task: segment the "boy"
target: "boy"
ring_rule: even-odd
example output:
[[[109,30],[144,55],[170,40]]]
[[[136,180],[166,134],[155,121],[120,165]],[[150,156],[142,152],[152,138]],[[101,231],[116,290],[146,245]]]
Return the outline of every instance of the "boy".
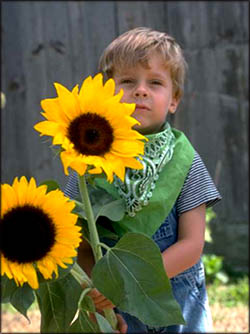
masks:
[[[141,174],[139,184],[147,183],[146,191],[139,193],[135,192],[128,198],[130,192],[128,179],[133,180],[133,171],[128,169],[124,183],[116,179],[116,186],[119,193],[126,203],[128,216],[135,217],[145,210],[152,213],[151,220],[158,209],[150,210],[150,200],[159,193],[159,211],[164,207],[169,207],[160,227],[152,237],[160,248],[166,273],[170,279],[174,295],[182,310],[186,325],[176,325],[165,328],[150,328],[128,314],[120,311],[128,326],[128,333],[165,332],[175,333],[188,332],[208,332],[212,329],[211,319],[205,285],[204,269],[201,259],[204,244],[205,218],[206,207],[214,205],[221,197],[199,155],[192,148],[185,138],[180,144],[179,136],[183,138],[183,134],[172,129],[166,121],[167,113],[175,113],[182,96],[186,64],[180,47],[172,37],[162,32],[155,31],[149,28],[140,27],[129,31],[116,38],[104,51],[101,57],[99,65],[101,70],[107,78],[113,77],[116,85],[116,93],[123,89],[124,93],[121,102],[135,103],[136,107],[132,116],[141,123],[133,128],[149,138],[149,142],[145,145],[145,173]],[[93,262],[89,246],[84,242],[79,249],[78,262],[90,275]],[[98,309],[102,309],[115,306],[95,289],[91,294]],[[65,190],[66,195],[73,198],[77,191],[77,179],[73,174],[70,178]]]

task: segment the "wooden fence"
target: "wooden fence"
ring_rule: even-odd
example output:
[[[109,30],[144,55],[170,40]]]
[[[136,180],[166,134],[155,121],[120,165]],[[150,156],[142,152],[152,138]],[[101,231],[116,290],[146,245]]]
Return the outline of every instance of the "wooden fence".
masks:
[[[56,96],[53,82],[58,82],[71,89],[77,83],[81,84],[83,79],[97,72],[97,63],[103,49],[117,36],[125,31],[138,26],[145,26],[167,32],[175,37],[183,48],[189,67],[184,96],[177,113],[169,120],[175,127],[184,131],[204,160],[223,197],[223,201],[215,207],[217,218],[212,222],[213,251],[224,256],[233,265],[242,268],[247,265],[248,232],[248,82],[248,1],[169,1],[28,1],[2,1],[2,90],[6,95],[7,103],[2,112],[2,182],[11,182],[15,176],[35,177],[39,181],[54,178],[64,187],[66,180],[59,158],[50,149],[46,137],[40,138],[38,133],[33,129],[34,124],[42,120],[40,104],[41,99]]]

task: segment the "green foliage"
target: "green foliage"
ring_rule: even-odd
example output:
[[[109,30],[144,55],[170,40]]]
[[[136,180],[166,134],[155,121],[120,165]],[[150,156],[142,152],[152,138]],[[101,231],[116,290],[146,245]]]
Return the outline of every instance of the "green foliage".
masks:
[[[206,254],[202,256],[202,258],[204,264],[206,276],[207,288],[209,299],[210,304],[218,303],[223,305],[226,307],[232,307],[236,306],[240,304],[248,305],[249,301],[249,281],[248,276],[244,273],[236,272],[230,267],[224,263],[224,257],[213,254]],[[212,243],[213,241],[211,236],[210,223],[216,216],[216,214],[211,207],[206,210],[206,231],[205,238],[206,242]]]
[[[216,217],[216,213],[214,211],[212,207],[208,207],[210,208],[207,208],[206,213],[206,222],[208,223],[213,219]]]
[[[1,277],[1,302],[4,303],[9,303],[18,311],[28,319],[27,314],[27,312],[29,308],[32,304],[34,302],[35,298],[33,291],[28,284],[25,283],[22,287],[17,286],[14,280],[15,279],[8,279],[6,275],[5,275]]]
[[[82,289],[80,285],[70,273],[63,278],[53,282],[40,284],[40,288],[36,290],[36,294],[41,314],[41,333],[64,333],[68,331],[70,324],[74,317],[77,311],[78,307],[78,303]]]
[[[228,281],[228,276],[224,270],[223,269],[223,258],[222,256],[218,256],[214,254],[206,254],[202,256],[202,259],[204,264],[206,276],[206,279],[208,283],[215,282],[227,283]]]
[[[185,323],[179,306],[172,294],[170,282],[165,273],[159,248],[152,239],[142,234],[134,233],[126,233],[113,248],[110,248],[102,259],[97,262],[92,271],[92,278],[95,287],[123,311],[127,312],[137,317],[144,323],[150,326],[166,326],[176,324]]]
[[[226,307],[234,307],[240,304],[248,305],[249,301],[249,278],[245,275],[244,277],[239,279],[235,282],[226,284],[220,284],[218,281],[208,285],[207,289],[208,293],[209,299],[210,304],[218,303],[223,305]]]
[[[76,334],[83,333],[96,333],[100,332],[99,327],[98,329],[98,324],[92,321],[89,317],[86,311],[81,309],[79,312],[77,319],[72,324],[67,332],[70,333],[78,333]]]
[[[215,212],[213,211],[212,207],[211,207],[206,210],[206,222],[205,237],[205,241],[211,243],[212,243],[213,240],[212,240],[210,224],[211,220],[215,218],[216,216]]]

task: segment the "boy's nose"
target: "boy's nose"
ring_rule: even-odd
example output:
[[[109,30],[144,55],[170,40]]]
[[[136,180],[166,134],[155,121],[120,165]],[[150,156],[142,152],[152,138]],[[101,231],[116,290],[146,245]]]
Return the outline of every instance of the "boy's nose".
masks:
[[[143,85],[139,85],[135,88],[134,92],[134,96],[137,97],[147,97],[148,95],[148,93],[146,87]]]

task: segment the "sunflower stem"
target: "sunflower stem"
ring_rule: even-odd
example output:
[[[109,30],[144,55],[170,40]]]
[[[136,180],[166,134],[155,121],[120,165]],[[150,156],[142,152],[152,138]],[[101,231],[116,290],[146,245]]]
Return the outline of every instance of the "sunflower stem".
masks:
[[[81,286],[88,287],[93,287],[93,285],[91,279],[89,277],[78,264],[79,263],[75,262],[71,270],[71,273]]]
[[[84,175],[82,176],[79,175],[79,187],[81,196],[85,209],[88,225],[90,236],[90,240],[91,246],[93,250],[95,261],[96,262],[100,259],[102,258],[102,253],[101,249],[99,245],[100,242],[99,237],[97,230],[94,216],[89,196],[85,177]]]
[[[93,212],[92,207],[89,196],[86,182],[85,175],[81,176],[78,173],[79,184],[79,188],[81,196],[82,201],[84,205],[87,219],[90,236],[90,243],[93,251],[95,262],[95,263],[99,261],[102,257],[102,251],[100,245],[100,241]],[[106,318],[109,322],[113,329],[116,330],[117,328],[117,318],[113,309],[104,309],[104,313]]]

